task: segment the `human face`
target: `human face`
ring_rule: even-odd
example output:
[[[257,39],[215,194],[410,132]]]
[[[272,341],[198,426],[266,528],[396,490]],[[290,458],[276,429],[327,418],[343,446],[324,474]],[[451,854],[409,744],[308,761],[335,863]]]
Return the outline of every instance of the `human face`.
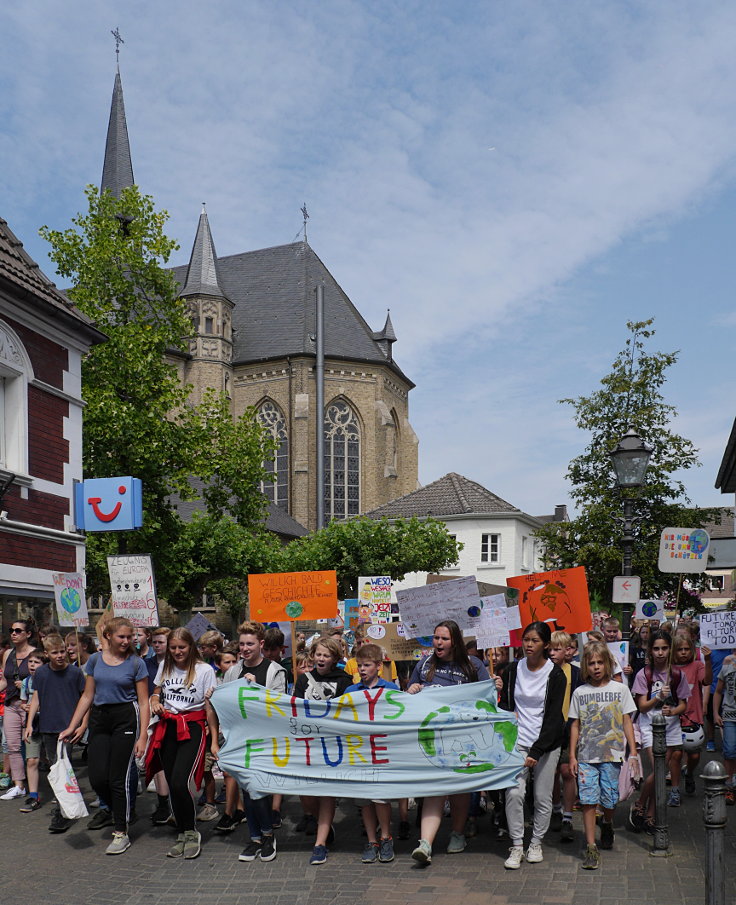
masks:
[[[313,668],[313,664],[308,660],[303,660],[297,664],[297,674],[304,674],[308,672]]]
[[[439,660],[450,661],[453,655],[453,643],[452,645],[450,630],[444,626],[438,626],[435,630],[433,637],[433,646],[435,655]]]
[[[29,674],[32,676],[38,668],[42,665],[43,661],[41,659],[34,656],[29,656],[28,661],[28,666]]]
[[[239,649],[241,657],[246,665],[257,665],[260,661],[263,642],[254,634],[241,634],[239,637]]]
[[[275,662],[279,663],[282,658],[283,654],[283,648],[279,647],[264,649],[263,653],[265,657]]]
[[[214,656],[216,648],[214,644],[199,644],[199,651],[203,659],[207,660],[211,660]]]
[[[536,631],[532,630],[526,633],[523,637],[522,642],[523,651],[528,661],[535,663],[541,662],[544,657],[545,643]]]
[[[329,673],[337,662],[331,652],[325,647],[318,644],[314,653],[314,663],[318,673],[322,675]]]
[[[588,682],[594,686],[602,684],[606,678],[606,665],[602,656],[598,654],[593,654],[588,661]]]
[[[168,638],[166,635],[154,635],[152,638],[151,645],[158,659],[165,656],[167,646]]]
[[[11,641],[17,645],[21,645],[27,641],[29,634],[24,625],[20,623],[13,624],[10,630]]]
[[[220,671],[224,673],[236,663],[236,658],[234,654],[228,653],[222,653],[220,660]]]
[[[669,659],[670,647],[664,639],[657,639],[652,646],[651,651],[654,667],[659,670],[666,668],[668,659]]]
[[[565,660],[567,663],[571,663],[573,659],[577,656],[578,650],[577,644],[572,644],[566,648],[565,655]]]
[[[75,638],[72,635],[66,642],[66,652],[70,661],[75,661],[77,658],[77,652],[78,646]]]
[[[108,641],[110,648],[110,652],[114,655],[125,657],[133,642],[133,630],[127,626],[122,626],[108,637]]]
[[[675,647],[675,659],[678,664],[685,664],[691,662],[692,656],[692,652],[689,645],[678,641]]]
[[[147,646],[147,637],[145,631],[140,627],[136,627],[134,630],[134,642],[136,646],[139,650],[144,650]]]
[[[492,649],[492,660],[495,669],[508,663],[509,661],[509,652],[508,648],[502,647],[497,647]]]
[[[650,635],[650,627],[647,623],[647,625],[642,625],[639,631],[640,640],[644,643],[648,642]]]
[[[168,648],[171,654],[173,660],[176,666],[181,669],[187,661],[190,655],[191,647],[187,642],[180,638],[174,638],[169,641]]]
[[[63,669],[67,663],[67,652],[68,648],[59,647],[49,651],[48,650],[49,664],[52,670],[58,671]]]
[[[618,640],[618,629],[614,627],[608,626],[603,627],[604,638],[606,642],[614,642]]]
[[[557,665],[561,665],[565,662],[565,658],[566,648],[552,646],[549,653],[551,661]]]
[[[357,668],[362,683],[371,687],[378,678],[381,663],[370,660],[360,659],[357,662]]]

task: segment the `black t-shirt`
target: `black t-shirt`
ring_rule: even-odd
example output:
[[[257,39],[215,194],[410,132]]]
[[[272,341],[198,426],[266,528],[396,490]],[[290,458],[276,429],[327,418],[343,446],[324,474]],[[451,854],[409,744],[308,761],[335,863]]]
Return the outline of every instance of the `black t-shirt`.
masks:
[[[330,700],[336,697],[340,697],[353,682],[353,678],[336,666],[335,668],[325,675],[320,675],[315,668],[306,674],[302,674],[298,677],[293,694],[298,698],[305,698],[309,700]]]
[[[247,674],[253,675],[255,683],[262,687],[266,687],[267,674],[272,661],[265,656],[257,666],[246,666],[244,662],[241,665],[240,677],[242,678]]]

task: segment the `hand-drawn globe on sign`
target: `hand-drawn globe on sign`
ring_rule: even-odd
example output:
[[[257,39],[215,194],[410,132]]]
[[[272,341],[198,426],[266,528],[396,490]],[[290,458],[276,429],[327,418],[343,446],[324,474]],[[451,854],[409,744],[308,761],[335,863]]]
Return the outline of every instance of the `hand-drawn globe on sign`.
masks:
[[[81,607],[81,596],[78,590],[74,588],[64,588],[60,594],[60,599],[61,605],[65,612],[72,614],[78,612]]]
[[[464,774],[471,774],[489,771],[508,760],[514,750],[518,732],[517,725],[507,720],[492,722],[496,709],[485,701],[477,701],[473,704],[455,704],[442,706],[433,711],[424,719],[418,732],[418,741],[423,754],[436,767]]]
[[[650,600],[642,603],[641,607],[641,611],[644,616],[648,618],[653,618],[657,614],[659,607],[658,601]]]
[[[701,556],[709,544],[709,536],[705,530],[697,529],[690,533],[689,541],[691,552]]]
[[[296,619],[302,614],[303,610],[303,605],[297,601],[291,601],[286,605],[285,610],[287,616],[291,619]]]

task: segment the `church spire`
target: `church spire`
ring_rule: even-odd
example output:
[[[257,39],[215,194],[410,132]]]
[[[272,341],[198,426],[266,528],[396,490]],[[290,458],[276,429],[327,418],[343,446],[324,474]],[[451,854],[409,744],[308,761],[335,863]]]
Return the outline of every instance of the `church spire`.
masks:
[[[134,185],[134,180],[120,73],[118,65],[115,77],[107,135],[101,185],[101,192],[108,190],[118,199],[123,189]],[[118,32],[112,32],[116,39],[116,54],[119,54],[119,45],[122,41]]]
[[[385,324],[381,331],[373,333],[373,337],[390,362],[392,359],[392,345],[397,339],[390,317],[390,309],[388,309]]]
[[[223,297],[227,297],[220,283],[217,258],[205,207],[203,203],[183,290],[181,296],[205,295]]]

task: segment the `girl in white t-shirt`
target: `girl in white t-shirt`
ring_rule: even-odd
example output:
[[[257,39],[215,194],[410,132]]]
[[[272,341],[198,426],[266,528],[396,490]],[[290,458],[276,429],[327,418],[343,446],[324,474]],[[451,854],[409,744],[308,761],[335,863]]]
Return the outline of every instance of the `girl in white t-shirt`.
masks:
[[[191,633],[186,628],[177,628],[170,633],[165,657],[156,674],[154,691],[151,697],[151,711],[159,720],[154,726],[146,761],[147,775],[153,775],[159,767],[155,762],[159,758],[169,786],[172,809],[179,833],[176,843],[167,853],[169,857],[190,859],[199,856],[201,838],[196,829],[196,804],[190,789],[190,782],[194,776],[196,788],[201,784],[204,768],[204,755],[207,738],[206,727],[210,727],[210,736],[216,746],[217,731],[214,713],[207,696],[216,684],[215,673],[212,667],[203,661]]]

